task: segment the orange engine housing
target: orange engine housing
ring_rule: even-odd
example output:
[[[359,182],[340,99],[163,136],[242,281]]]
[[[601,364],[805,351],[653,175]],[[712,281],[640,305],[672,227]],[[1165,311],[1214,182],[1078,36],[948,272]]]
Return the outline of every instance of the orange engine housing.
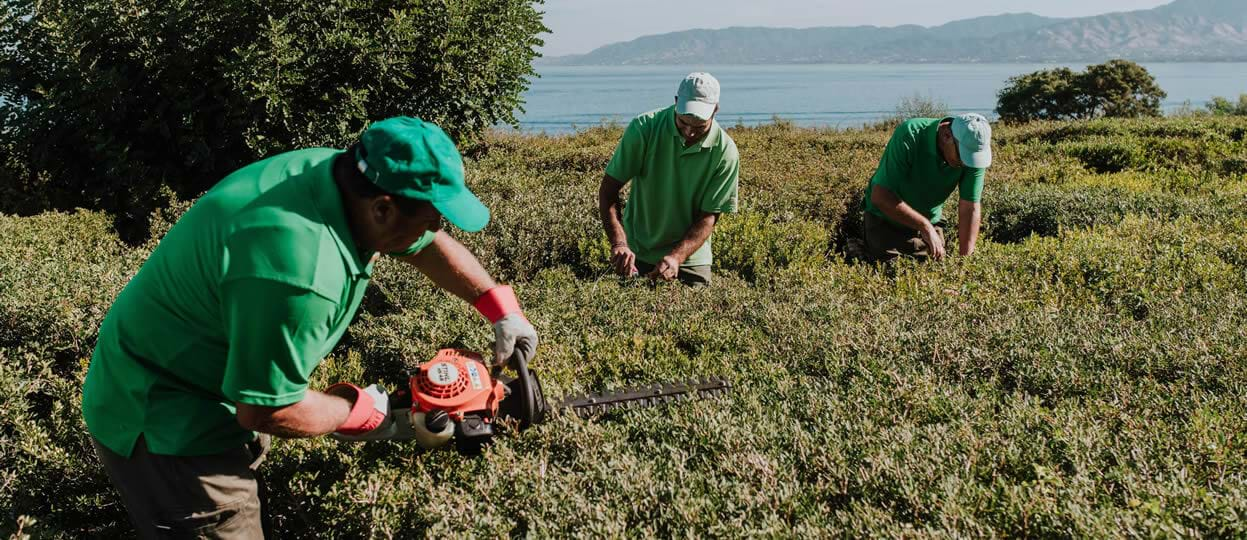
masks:
[[[480,355],[470,351],[454,349],[442,349],[430,360],[420,365],[418,369],[409,379],[413,411],[426,413],[437,410],[445,411],[454,421],[462,421],[464,413],[483,411],[486,423],[497,414],[499,403],[505,396],[505,385],[491,376]]]

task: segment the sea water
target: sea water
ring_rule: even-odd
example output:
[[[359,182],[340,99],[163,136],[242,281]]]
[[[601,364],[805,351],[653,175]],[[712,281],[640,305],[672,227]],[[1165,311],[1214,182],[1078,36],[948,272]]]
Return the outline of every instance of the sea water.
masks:
[[[1009,78],[1058,65],[1016,64],[822,65],[650,66],[538,66],[539,78],[532,79],[530,89],[524,94],[525,112],[516,114],[522,131],[564,133],[603,123],[624,123],[637,114],[672,104],[679,81],[691,71],[707,71],[719,78],[722,88],[720,123],[754,125],[780,118],[804,126],[857,127],[893,115],[900,100],[917,95],[943,103],[952,113],[975,112],[994,117],[997,94]],[[1199,108],[1215,95],[1235,99],[1247,90],[1247,63],[1160,63],[1144,65],[1168,94],[1162,105],[1169,112],[1188,103]],[[1070,65],[1078,71],[1085,65]]]

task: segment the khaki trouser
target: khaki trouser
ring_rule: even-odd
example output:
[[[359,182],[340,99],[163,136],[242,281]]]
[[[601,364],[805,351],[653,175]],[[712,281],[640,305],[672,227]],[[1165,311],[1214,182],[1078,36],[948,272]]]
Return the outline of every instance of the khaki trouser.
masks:
[[[270,537],[270,526],[264,514],[266,495],[262,479],[256,470],[269,448],[270,436],[263,435],[251,443],[223,453],[203,456],[177,456],[153,454],[148,451],[144,439],[140,437],[131,456],[126,458],[110,450],[92,438],[97,453],[115,487],[120,495],[139,537],[147,539],[170,538],[203,538],[254,539]]]
[[[686,285],[696,287],[709,285],[712,278],[711,265],[698,265],[700,266],[681,267],[677,275],[677,279]],[[640,276],[644,276],[652,271],[656,266],[637,259],[635,265]]]
[[[911,257],[924,260],[930,257],[927,244],[922,240],[920,232],[912,229],[894,224],[868,211],[863,211],[863,236],[866,252],[870,259],[875,261],[888,262],[902,256]],[[936,229],[940,242],[944,241],[942,229],[937,226]]]

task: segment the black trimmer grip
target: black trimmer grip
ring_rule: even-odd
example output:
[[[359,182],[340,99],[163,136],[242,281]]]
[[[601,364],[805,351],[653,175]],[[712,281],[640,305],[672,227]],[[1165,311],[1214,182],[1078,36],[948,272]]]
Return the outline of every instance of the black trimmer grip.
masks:
[[[508,363],[509,367],[517,373],[515,379],[506,383],[511,393],[499,406],[499,414],[504,418],[508,417],[516,419],[519,424],[519,429],[523,430],[534,424],[544,421],[548,406],[538,377],[528,369],[527,362],[519,354],[512,356]]]

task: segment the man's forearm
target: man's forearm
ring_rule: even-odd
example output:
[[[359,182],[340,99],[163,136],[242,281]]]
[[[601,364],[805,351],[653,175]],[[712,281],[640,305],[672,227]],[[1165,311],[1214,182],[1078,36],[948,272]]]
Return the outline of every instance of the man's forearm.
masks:
[[[918,231],[922,231],[932,226],[931,222],[924,216],[919,213],[888,189],[877,185],[872,188],[872,203],[889,218],[898,223]]]
[[[959,201],[959,211],[958,228],[960,255],[965,256],[971,255],[975,251],[977,239],[981,224],[981,205],[976,202],[963,201]]]
[[[682,263],[694,252],[702,246],[712,233],[717,222],[718,214],[711,214],[702,212],[699,217],[688,230],[685,235],[670,252],[670,256],[676,258],[678,262]]]
[[[599,190],[599,214],[607,238],[612,246],[626,245],[627,239],[620,217],[620,207],[619,194],[624,184],[605,175]]]
[[[240,403],[236,404],[238,422],[243,428],[286,438],[303,438],[319,436],[333,432],[347,420],[353,404],[344,397],[308,390],[301,401],[284,407],[267,407],[244,404]]]
[[[496,283],[474,255],[463,245],[443,231],[438,231],[434,240],[431,244],[416,254],[399,258],[403,261],[414,266],[427,276],[437,285],[469,303],[473,302],[487,291],[495,287]]]

